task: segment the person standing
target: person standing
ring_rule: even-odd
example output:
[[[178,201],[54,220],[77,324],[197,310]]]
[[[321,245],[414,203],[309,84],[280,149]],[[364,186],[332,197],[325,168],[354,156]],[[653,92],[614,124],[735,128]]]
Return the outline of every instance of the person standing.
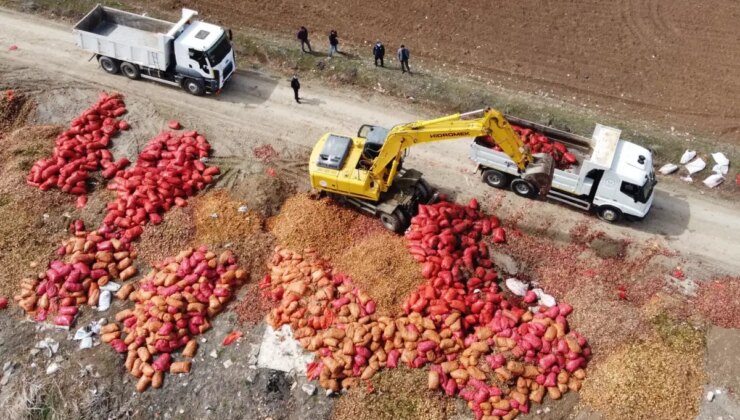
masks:
[[[398,60],[400,61],[403,73],[407,72],[411,73],[408,62],[410,57],[410,51],[402,44],[398,50],[397,54],[398,56]]]
[[[333,57],[333,53],[338,53],[338,43],[339,45],[338,36],[336,30],[331,30],[329,36],[330,49],[329,52],[329,57]]]
[[[301,45],[301,48],[304,53],[307,52],[305,48],[307,46],[308,48],[308,52],[312,52],[312,51],[308,37],[308,31],[306,27],[302,25],[297,33],[297,37],[300,41]]]
[[[373,49],[373,53],[375,61],[375,66],[378,66],[378,62],[380,62],[380,66],[384,68],[384,61],[385,49],[383,44],[378,40],[374,46]]]
[[[300,99],[299,95],[300,83],[297,74],[294,74],[291,81],[291,88],[293,88],[295,101],[300,104]]]

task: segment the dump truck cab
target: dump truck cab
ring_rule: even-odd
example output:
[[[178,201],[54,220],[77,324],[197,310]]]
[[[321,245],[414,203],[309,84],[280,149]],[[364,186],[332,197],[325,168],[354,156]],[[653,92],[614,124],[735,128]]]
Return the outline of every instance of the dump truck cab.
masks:
[[[208,91],[219,91],[234,70],[234,55],[227,32],[222,28],[215,25],[199,21],[184,24],[179,35],[175,35],[174,48],[176,67],[176,72],[182,75],[201,79],[206,81]]]
[[[653,202],[654,196],[654,188],[657,183],[653,167],[652,155],[648,149],[633,143],[625,141],[617,141],[613,146],[613,154],[611,158],[600,163],[609,168],[604,170],[593,198],[593,205],[599,208],[613,207],[622,213],[640,219],[646,216]],[[608,219],[613,216],[607,214],[603,216]]]

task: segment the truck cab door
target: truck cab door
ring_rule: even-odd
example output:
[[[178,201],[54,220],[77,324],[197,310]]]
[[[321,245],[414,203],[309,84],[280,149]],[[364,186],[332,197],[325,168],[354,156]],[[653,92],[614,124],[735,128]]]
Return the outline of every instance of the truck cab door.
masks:
[[[188,49],[189,63],[189,68],[197,71],[204,77],[211,77],[211,67],[204,52],[200,51],[191,48]]]

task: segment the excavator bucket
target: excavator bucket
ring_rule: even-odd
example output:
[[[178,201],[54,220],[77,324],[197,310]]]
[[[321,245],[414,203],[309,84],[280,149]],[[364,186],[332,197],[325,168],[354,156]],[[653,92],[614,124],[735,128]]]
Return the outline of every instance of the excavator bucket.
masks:
[[[534,185],[537,189],[540,197],[544,198],[548,194],[552,184],[555,166],[553,158],[549,154],[541,153],[533,154],[534,161],[528,165],[522,177],[525,180]]]

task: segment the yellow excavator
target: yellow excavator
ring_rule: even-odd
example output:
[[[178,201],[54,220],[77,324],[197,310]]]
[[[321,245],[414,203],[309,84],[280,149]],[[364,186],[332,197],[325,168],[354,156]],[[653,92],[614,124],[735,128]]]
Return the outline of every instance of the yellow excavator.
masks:
[[[500,147],[516,164],[523,179],[531,184],[534,190],[544,197],[550,189],[554,167],[552,159],[549,155],[542,154],[532,155],[501,112],[489,108],[435,119],[398,125],[390,129],[372,125],[363,125],[355,138],[329,133],[321,137],[314,147],[310,157],[309,168],[311,187],[318,191],[325,193],[339,202],[354,206],[367,213],[380,218],[385,227],[396,232],[403,232],[417,212],[419,204],[433,203],[437,198],[418,170],[403,168],[403,160],[408,148],[420,144],[465,138],[487,137]]]

